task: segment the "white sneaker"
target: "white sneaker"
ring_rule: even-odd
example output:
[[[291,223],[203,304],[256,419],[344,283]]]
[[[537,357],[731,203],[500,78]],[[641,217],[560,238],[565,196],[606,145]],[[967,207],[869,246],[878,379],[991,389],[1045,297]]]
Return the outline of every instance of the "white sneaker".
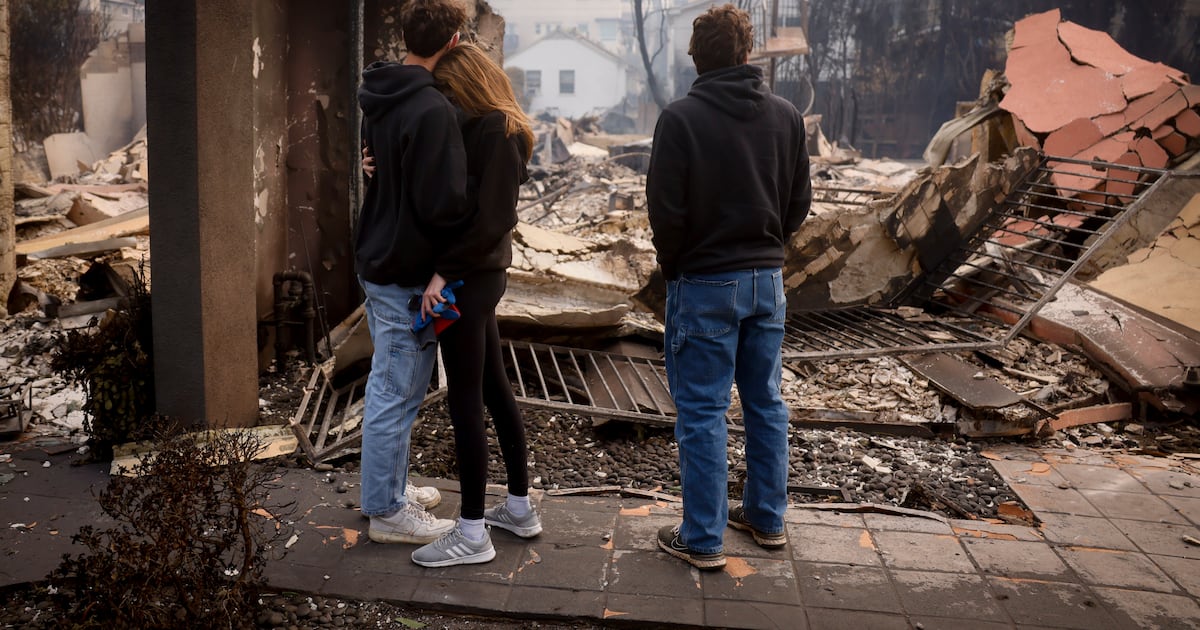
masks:
[[[438,519],[414,502],[407,502],[397,513],[386,517],[371,516],[368,536],[370,540],[380,543],[400,543],[427,544],[435,541],[456,527],[456,521],[447,519]]]
[[[464,564],[484,563],[493,559],[496,554],[489,535],[485,533],[483,539],[479,541],[472,541],[466,537],[460,527],[455,527],[452,531],[434,542],[419,548],[412,553],[412,559],[414,563],[427,567],[440,567]]]
[[[406,497],[409,502],[414,502],[420,505],[427,510],[431,509],[441,503],[441,495],[437,488],[430,486],[423,486],[419,487],[410,482],[406,486]]]

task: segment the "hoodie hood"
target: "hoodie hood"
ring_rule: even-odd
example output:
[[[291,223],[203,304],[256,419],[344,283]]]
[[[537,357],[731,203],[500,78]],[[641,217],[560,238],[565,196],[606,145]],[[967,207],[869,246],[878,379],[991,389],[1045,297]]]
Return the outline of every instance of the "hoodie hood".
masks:
[[[762,111],[768,92],[763,80],[763,72],[761,68],[748,64],[708,71],[695,80],[689,92],[690,95],[738,119],[747,120],[757,117]]]
[[[374,120],[385,114],[398,104],[405,101],[421,90],[435,85],[433,75],[423,67],[415,65],[404,65],[393,62],[373,62],[362,73],[362,83],[358,90],[358,98],[361,109],[368,120]]]

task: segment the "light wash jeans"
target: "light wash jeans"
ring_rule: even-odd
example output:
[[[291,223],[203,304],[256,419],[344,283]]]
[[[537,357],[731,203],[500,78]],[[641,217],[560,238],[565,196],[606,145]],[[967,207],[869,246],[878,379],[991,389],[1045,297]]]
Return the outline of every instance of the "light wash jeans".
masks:
[[[782,361],[781,354],[786,306],[780,268],[685,276],[668,282],[666,312],[666,365],[669,384],[677,411],[675,434],[679,447],[684,513],[680,534],[683,542],[695,553],[723,552],[723,534],[728,518],[727,414],[733,381],[737,383],[744,415],[747,476],[743,497],[746,516],[755,529],[765,533],[782,533],[787,499],[788,453],[788,412],[780,393]]]
[[[366,295],[365,312],[374,348],[370,373],[365,392],[361,463],[361,513],[367,516],[385,516],[393,514],[405,504],[411,431],[430,380],[435,359],[436,339],[433,325],[413,333],[411,326],[416,311],[409,310],[408,305],[412,296],[421,294],[426,287],[404,287],[374,284],[359,278]]]

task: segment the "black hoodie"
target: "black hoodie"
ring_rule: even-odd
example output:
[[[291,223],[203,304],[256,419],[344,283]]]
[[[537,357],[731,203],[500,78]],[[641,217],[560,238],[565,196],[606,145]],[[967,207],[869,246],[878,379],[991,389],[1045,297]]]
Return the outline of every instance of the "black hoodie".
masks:
[[[464,227],[469,215],[466,199],[467,164],[457,111],[435,87],[432,74],[421,66],[378,62],[365,69],[357,97],[365,117],[363,138],[378,168],[368,183],[355,235],[356,272],[371,283],[423,287],[432,277],[440,250]]]
[[[670,104],[661,114],[655,132],[647,184],[649,216],[659,263],[667,280],[675,279],[682,273],[708,274],[756,268],[782,267],[786,241],[807,216],[812,199],[803,118],[793,105],[767,90],[760,67],[743,65],[706,72],[695,80],[687,96]]]
[[[520,187],[529,178],[525,160],[525,139],[519,134],[507,135],[505,113],[493,111],[482,116],[470,119],[462,126],[462,133],[468,161],[469,195],[472,201],[470,225],[449,244],[437,261],[437,272],[449,281],[466,278],[472,273],[502,271],[510,266],[512,258],[512,230],[518,220],[516,209]]]

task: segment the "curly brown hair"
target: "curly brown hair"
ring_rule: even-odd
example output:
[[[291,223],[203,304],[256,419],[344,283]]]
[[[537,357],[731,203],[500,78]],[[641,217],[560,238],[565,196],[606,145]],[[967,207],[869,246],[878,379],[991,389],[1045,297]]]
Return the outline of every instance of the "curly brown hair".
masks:
[[[692,57],[698,73],[703,74],[709,71],[744,64],[754,44],[753,29],[749,14],[731,4],[726,4],[718,7],[713,7],[695,19],[688,52]]]
[[[409,0],[402,9],[400,15],[400,26],[406,47],[410,52],[422,57],[433,57],[444,47],[466,22],[467,16],[465,8],[455,0]]]

